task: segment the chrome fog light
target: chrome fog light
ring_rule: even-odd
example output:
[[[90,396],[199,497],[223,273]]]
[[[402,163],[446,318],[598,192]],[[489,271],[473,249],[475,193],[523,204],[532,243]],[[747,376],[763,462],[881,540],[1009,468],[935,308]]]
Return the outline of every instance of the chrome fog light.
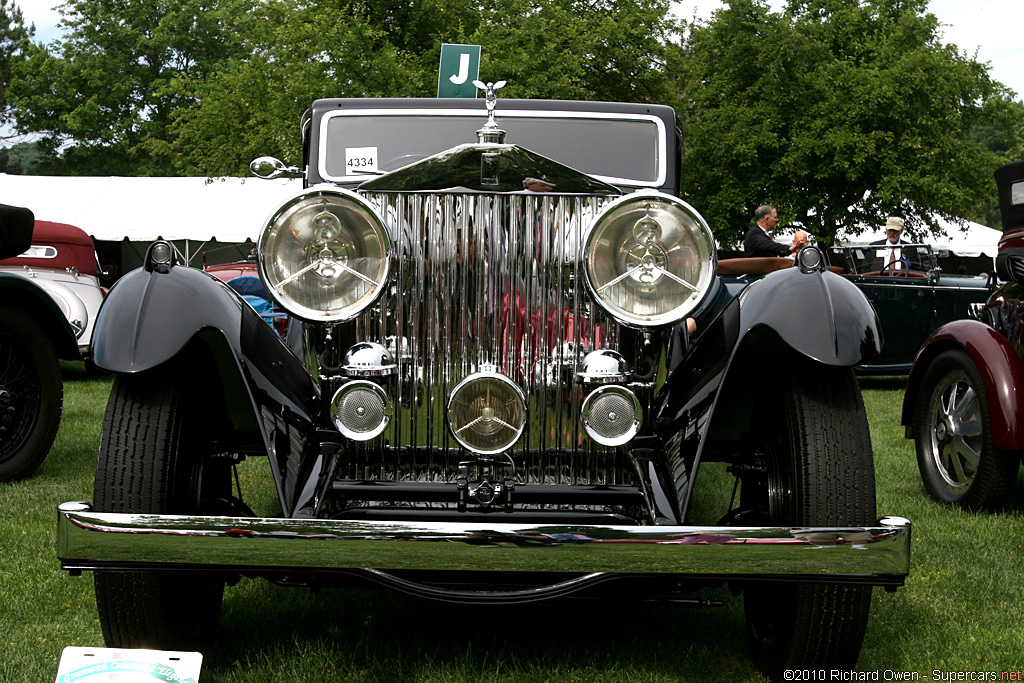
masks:
[[[156,271],[162,273],[167,273],[174,264],[174,254],[172,246],[168,242],[160,240],[155,242],[150,245],[144,258],[145,269],[148,271]]]
[[[642,409],[639,401],[635,394],[627,388],[615,385],[606,385],[589,394],[582,405],[581,418],[585,429],[590,438],[604,446],[618,446],[629,442],[637,433],[642,423]]]
[[[354,345],[346,352],[342,367],[348,377],[381,377],[393,374],[397,367],[390,352],[383,345],[373,342],[361,342]]]
[[[577,382],[591,384],[623,383],[629,381],[630,371],[627,361],[618,352],[606,349],[600,349],[588,353],[583,360],[577,375]]]
[[[526,415],[525,397],[521,389],[509,378],[491,370],[485,370],[466,377],[452,391],[448,405],[449,426],[455,439],[468,450],[484,455],[498,454],[511,448],[521,436],[525,427]]]
[[[807,246],[800,250],[796,258],[801,271],[805,273],[817,271],[824,271],[826,268],[825,258],[817,247]]]
[[[332,399],[330,409],[332,419],[337,429],[345,436],[356,441],[366,441],[374,438],[383,432],[390,422],[393,412],[393,407],[390,399],[381,387],[367,380],[353,380],[340,387]]]
[[[384,222],[366,200],[352,192],[336,188],[314,187],[301,192],[284,203],[270,218],[261,233],[259,241],[259,272],[269,292],[284,309],[302,319],[314,321],[340,321],[350,319],[374,303],[383,292],[390,268],[390,239]]]

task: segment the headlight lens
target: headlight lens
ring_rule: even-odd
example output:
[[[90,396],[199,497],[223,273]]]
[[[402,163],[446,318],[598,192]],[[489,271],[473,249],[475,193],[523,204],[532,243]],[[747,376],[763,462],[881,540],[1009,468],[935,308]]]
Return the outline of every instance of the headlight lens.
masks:
[[[335,188],[323,189],[311,188],[292,198],[273,214],[262,231],[259,243],[260,272],[266,286],[281,306],[298,317],[315,321],[334,321],[350,319],[375,302],[381,293],[388,276],[390,243],[384,222],[366,201],[354,193]]]
[[[449,425],[453,435],[459,443],[472,452],[488,455],[500,453],[512,447],[523,433],[526,420],[526,404],[522,390],[507,377],[498,373],[492,367],[486,367],[481,371],[466,377],[454,388],[449,399],[448,410]]]
[[[642,327],[672,324],[680,321],[703,301],[713,282],[716,256],[712,233],[703,218],[685,202],[669,195],[645,192],[628,195],[610,204],[598,216],[585,237],[584,258],[586,278],[590,291],[600,305],[621,322]]]

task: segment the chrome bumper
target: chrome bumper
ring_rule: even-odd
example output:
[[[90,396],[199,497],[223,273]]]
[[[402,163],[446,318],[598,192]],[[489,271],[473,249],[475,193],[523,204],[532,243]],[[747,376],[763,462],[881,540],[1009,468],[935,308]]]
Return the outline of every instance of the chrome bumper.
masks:
[[[65,570],[183,569],[253,571],[310,571],[343,569],[493,571],[670,574],[737,579],[797,579],[813,582],[860,583],[891,586],[902,585],[909,568],[911,522],[899,517],[885,517],[874,527],[824,528],[556,525],[370,521],[183,516],[92,512],[89,503],[72,502],[59,505],[57,554]]]

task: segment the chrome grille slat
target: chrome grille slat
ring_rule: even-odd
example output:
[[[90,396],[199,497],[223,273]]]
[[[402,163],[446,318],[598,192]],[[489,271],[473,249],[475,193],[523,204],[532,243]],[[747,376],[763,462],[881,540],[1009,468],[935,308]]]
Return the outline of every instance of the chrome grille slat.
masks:
[[[527,483],[570,484],[633,483],[632,469],[613,451],[591,443],[584,437],[578,417],[581,399],[574,380],[581,355],[562,357],[567,342],[572,349],[615,348],[620,330],[614,320],[587,300],[576,255],[588,222],[608,199],[550,194],[492,195],[445,193],[365,193],[393,231],[396,261],[391,285],[380,303],[357,318],[355,329],[369,340],[389,340],[400,369],[385,387],[395,399],[395,419],[380,438],[351,449],[350,464],[339,469],[339,478],[420,481],[453,481],[459,461],[471,458],[449,434],[446,417],[447,397],[456,383],[485,364],[494,365],[523,389],[528,405],[528,427],[515,448],[518,479]]]

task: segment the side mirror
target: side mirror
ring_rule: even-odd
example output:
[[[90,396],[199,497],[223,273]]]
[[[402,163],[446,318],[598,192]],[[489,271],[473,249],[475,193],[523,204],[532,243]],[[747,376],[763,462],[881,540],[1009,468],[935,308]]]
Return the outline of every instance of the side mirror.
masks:
[[[260,157],[250,162],[250,172],[257,177],[264,179],[275,179],[281,177],[297,178],[303,175],[302,169],[294,166],[286,166],[283,162],[276,158],[272,157]]]

